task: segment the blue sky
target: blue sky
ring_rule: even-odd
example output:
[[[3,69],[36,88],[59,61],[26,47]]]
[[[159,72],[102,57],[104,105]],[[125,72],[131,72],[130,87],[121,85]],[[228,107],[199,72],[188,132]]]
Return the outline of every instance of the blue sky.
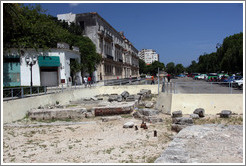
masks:
[[[176,64],[180,63],[186,66],[190,65],[192,60],[197,60],[199,56],[207,53],[216,52],[216,43],[222,43],[224,38],[239,32],[243,32],[243,5],[238,3],[156,3],[79,3],[74,4],[64,3],[41,3],[42,7],[47,10],[47,14],[55,16],[58,14],[69,13],[71,12],[75,14],[90,12],[96,12],[106,20],[118,31],[124,31],[125,35],[139,51],[144,48],[150,48],[156,50],[160,57],[160,61],[166,64],[173,61]]]

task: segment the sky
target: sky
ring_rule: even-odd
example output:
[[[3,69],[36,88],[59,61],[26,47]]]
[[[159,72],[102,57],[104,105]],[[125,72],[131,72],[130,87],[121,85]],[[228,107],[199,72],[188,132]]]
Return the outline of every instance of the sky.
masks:
[[[58,14],[71,13],[76,14],[90,12],[96,12],[118,31],[124,31],[125,36],[129,39],[138,50],[144,49],[154,49],[159,54],[160,62],[163,62],[165,65],[170,62],[177,64],[181,63],[186,67],[190,65],[192,60],[197,60],[199,56],[208,53],[216,52],[216,43],[222,43],[224,38],[237,33],[243,32],[243,4],[237,3],[154,3],[150,1],[149,3],[76,3],[40,3],[43,8],[47,10],[46,13],[55,16]]]

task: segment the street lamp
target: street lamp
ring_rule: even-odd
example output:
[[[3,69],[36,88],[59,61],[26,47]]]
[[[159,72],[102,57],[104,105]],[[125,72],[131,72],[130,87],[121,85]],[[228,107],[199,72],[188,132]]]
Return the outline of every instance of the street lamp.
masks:
[[[30,86],[32,87],[33,86],[32,77],[32,66],[36,64],[37,58],[36,56],[30,57],[26,56],[25,59],[26,63],[30,66],[31,75],[31,79]]]

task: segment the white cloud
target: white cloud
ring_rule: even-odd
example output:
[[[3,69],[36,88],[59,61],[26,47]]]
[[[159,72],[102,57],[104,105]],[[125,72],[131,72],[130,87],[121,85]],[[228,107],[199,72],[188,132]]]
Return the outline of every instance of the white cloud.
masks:
[[[79,3],[69,3],[70,8],[71,7],[74,7],[79,5]]]

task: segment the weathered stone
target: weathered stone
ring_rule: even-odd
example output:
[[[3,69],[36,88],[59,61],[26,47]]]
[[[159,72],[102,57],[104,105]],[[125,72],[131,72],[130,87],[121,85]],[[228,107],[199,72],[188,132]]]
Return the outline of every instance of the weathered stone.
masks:
[[[30,119],[41,120],[61,119],[72,119],[83,118],[85,117],[85,113],[87,112],[86,108],[72,108],[60,109],[56,108],[54,109],[38,109],[29,111],[28,114]]]
[[[174,124],[186,125],[193,124],[193,119],[192,118],[184,117],[176,117],[178,118],[173,118],[172,120]]]
[[[151,102],[147,102],[145,105],[146,108],[152,108],[154,105],[155,104]]]
[[[84,98],[84,101],[91,101],[91,98]]]
[[[140,93],[147,94],[151,94],[151,90],[146,89],[142,89],[141,91],[140,89]]]
[[[110,95],[108,99],[109,102],[116,101],[117,101],[118,97],[118,95]]]
[[[163,122],[163,119],[155,116],[145,116],[143,117],[144,121],[146,121],[150,123],[154,123]]]
[[[132,128],[134,126],[134,122],[128,122],[124,124],[123,127],[124,128]]]
[[[154,109],[149,109],[143,108],[145,109],[139,109],[139,113],[145,116],[152,116],[160,114],[159,113],[159,111]]]
[[[126,100],[127,102],[134,101],[135,101],[135,99],[134,95],[131,95],[127,97]]]
[[[121,116],[110,116],[108,117],[103,117],[101,118],[103,123],[104,122],[105,122],[117,120],[121,119]]]
[[[93,112],[89,112],[85,113],[85,118],[91,118],[96,116],[91,113]]]
[[[230,125],[206,124],[204,125],[199,125],[187,126],[174,136],[172,141],[168,145],[160,156],[160,157],[155,160],[155,163],[164,164],[169,163],[172,165],[171,163],[179,163],[174,165],[181,165],[183,163],[194,163],[193,165],[197,165],[196,163],[230,163],[235,162],[242,163],[244,158],[243,151],[244,147],[243,146],[243,129],[244,129],[243,125]],[[225,148],[226,150],[221,151]]]
[[[223,118],[229,118],[232,113],[230,110],[222,110],[220,114],[220,117]]]
[[[185,128],[186,126],[187,128],[187,125],[173,124],[171,126],[171,130],[178,132]]]
[[[135,100],[139,100],[137,101],[141,100],[141,96],[139,95],[134,95]]]
[[[120,95],[118,95],[117,100],[118,102],[122,102],[123,100],[122,96]]]
[[[178,111],[176,111],[172,112],[172,117],[174,118],[178,117],[182,117],[182,111],[180,110]]]
[[[130,95],[129,92],[125,91],[121,93],[121,96],[125,99]]]
[[[204,117],[205,115],[205,110],[202,108],[197,108],[199,109],[194,109],[196,110],[192,113],[197,114],[198,114],[200,118],[201,117]]]
[[[95,101],[99,100],[95,97],[91,97],[91,100]]]
[[[195,119],[199,119],[199,115],[197,114],[190,114],[190,118]]]
[[[137,118],[142,119],[143,115],[142,115],[137,111],[136,111],[132,114],[134,118]]]

